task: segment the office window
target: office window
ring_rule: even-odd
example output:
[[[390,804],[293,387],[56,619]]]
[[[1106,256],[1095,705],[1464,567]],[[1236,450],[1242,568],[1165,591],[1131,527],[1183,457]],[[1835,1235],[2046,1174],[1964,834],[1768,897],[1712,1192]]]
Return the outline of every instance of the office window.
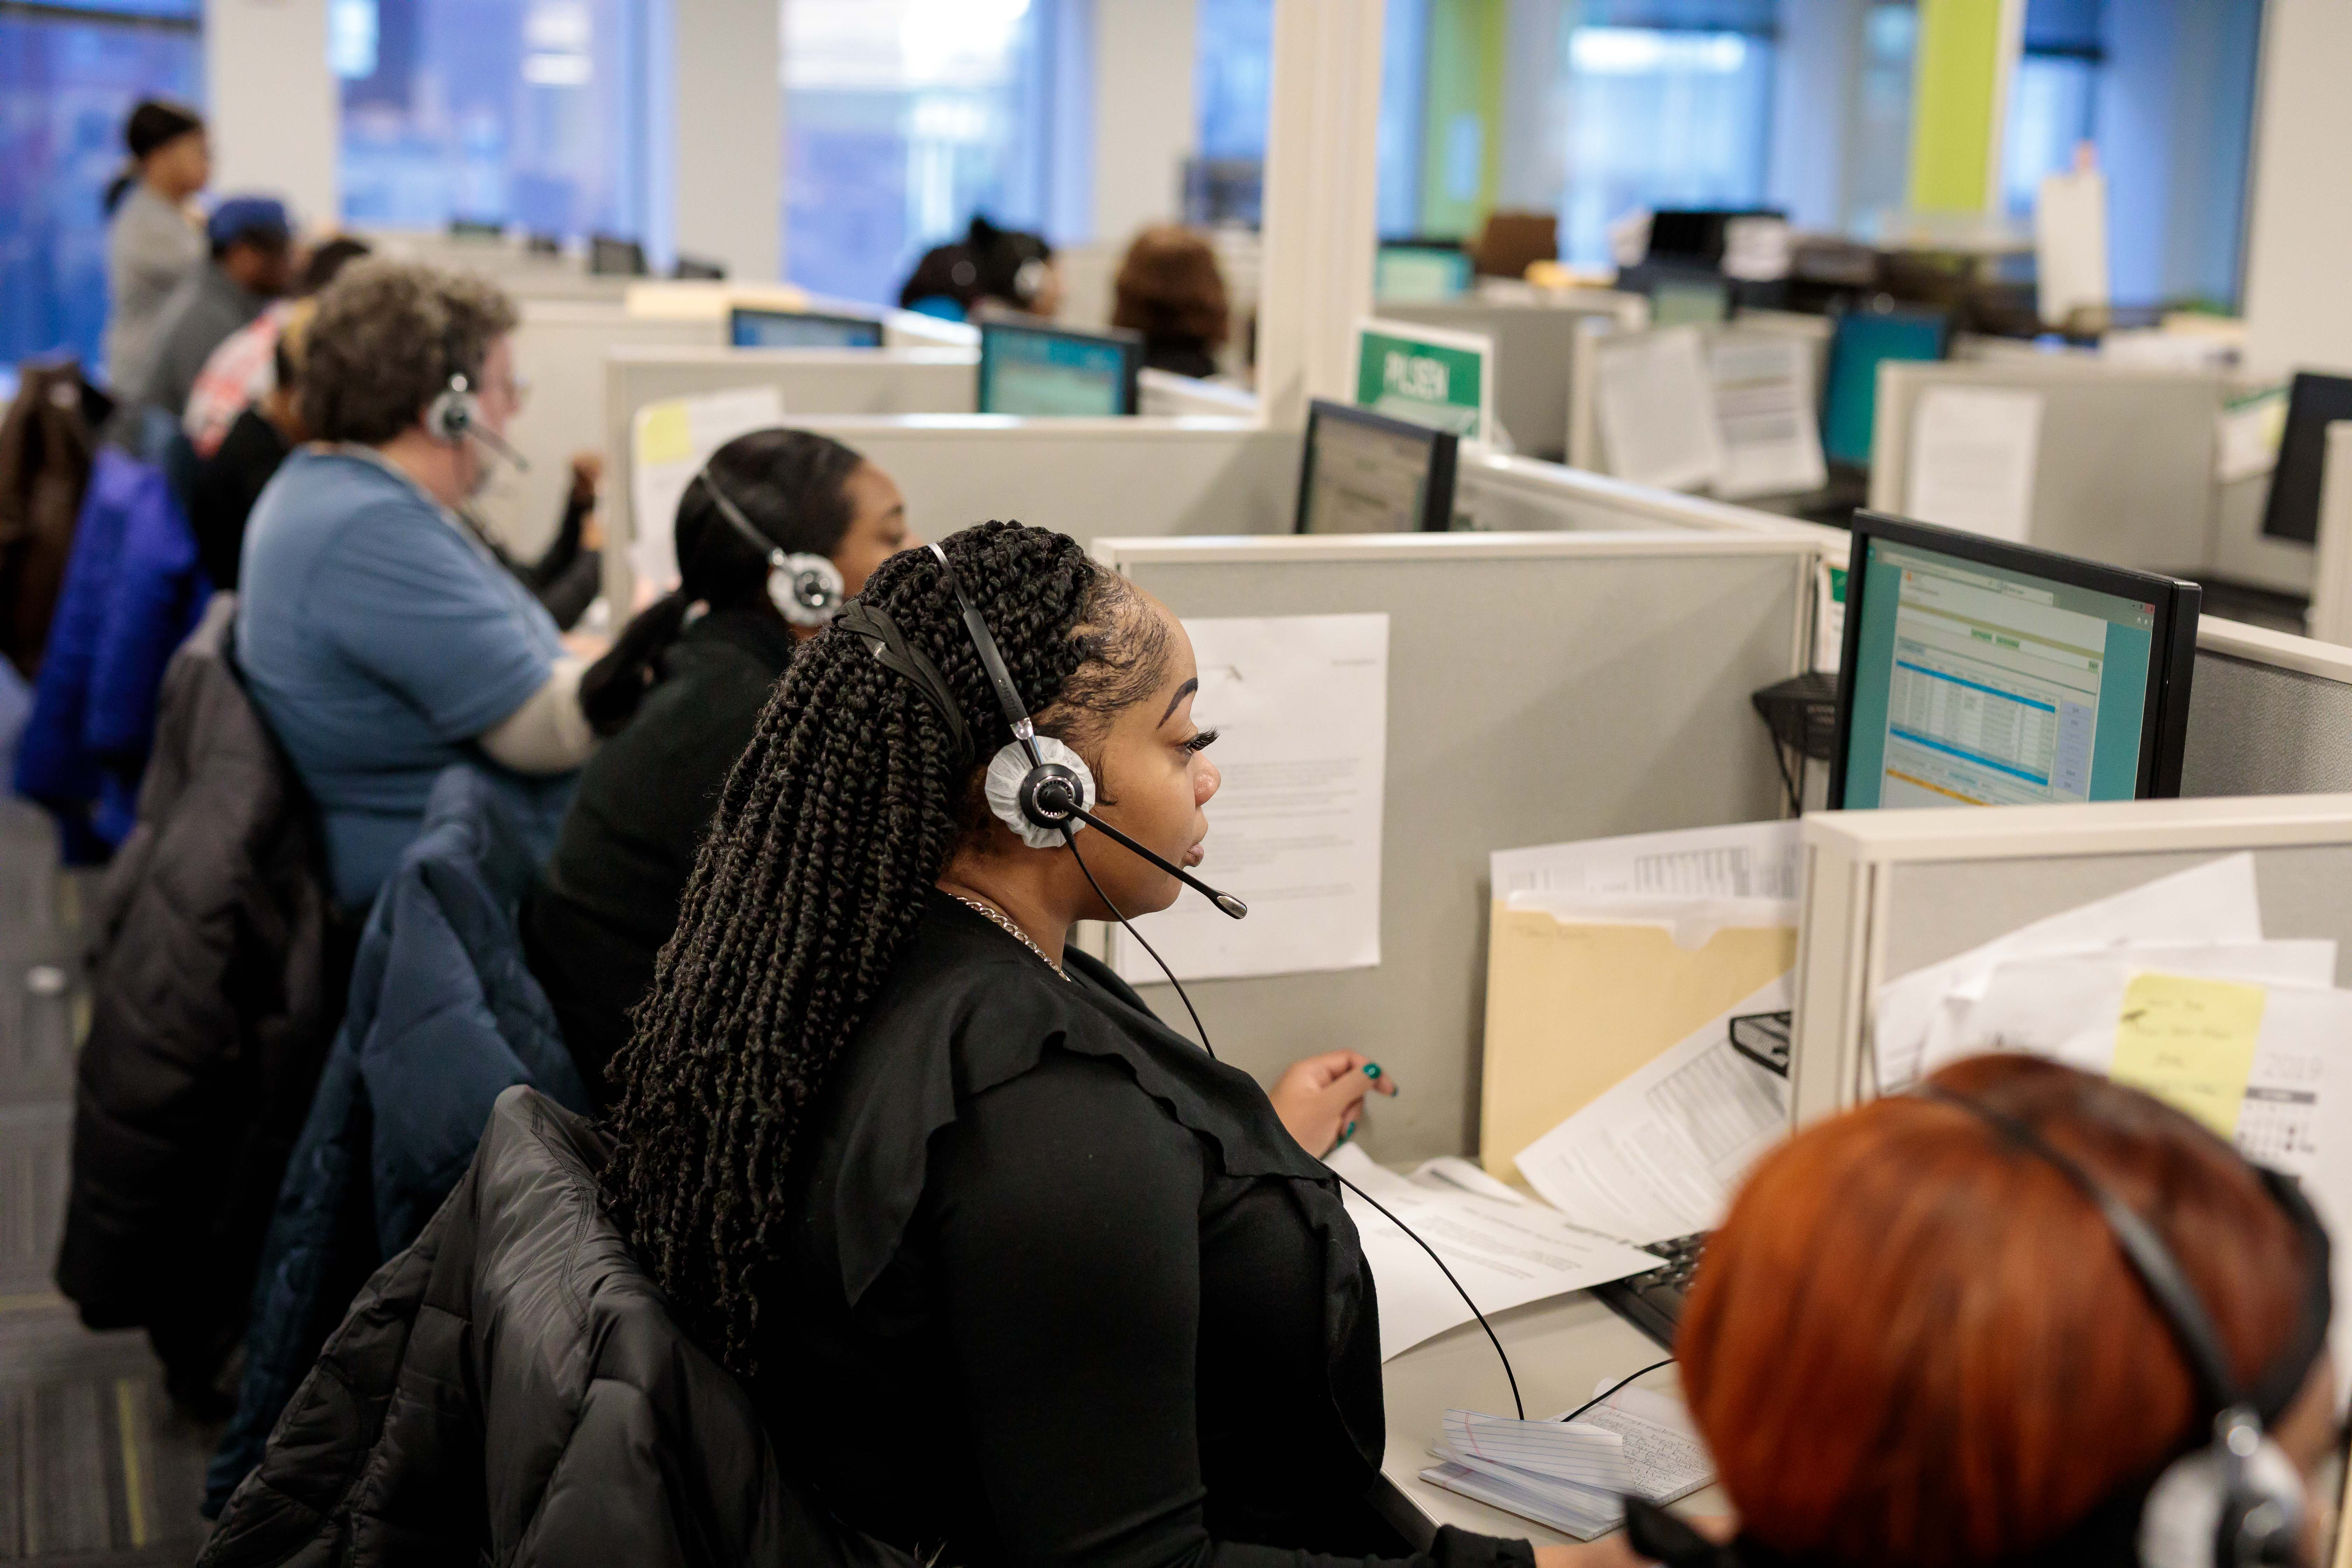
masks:
[[[648,218],[647,120],[645,86],[649,0],[329,0],[329,60],[341,79],[341,178],[344,220],[371,227],[439,229],[454,219],[483,220],[568,238],[599,232],[641,237]]]
[[[1583,25],[1565,33],[1567,178],[1560,206],[1563,257],[1582,265],[1608,263],[1607,225],[1634,208],[1759,205],[1765,190],[1774,53],[1769,32],[1734,27]]]
[[[961,235],[975,212],[1010,227],[1041,231],[1046,225],[1054,114],[1055,0],[788,0],[785,4],[786,270],[793,280],[821,294],[895,305],[899,286],[924,250]]]
[[[2032,217],[2042,177],[2072,168],[2077,145],[2096,136],[2104,7],[2100,0],[2030,0],[2024,20],[2022,52],[2011,81],[2003,143],[2002,204],[2013,216]]]
[[[150,94],[196,104],[202,94],[202,58],[196,0],[132,0],[121,5],[55,4],[40,9],[0,14],[0,365],[66,353],[96,374],[107,307],[105,189],[125,163],[121,128],[131,106]]]

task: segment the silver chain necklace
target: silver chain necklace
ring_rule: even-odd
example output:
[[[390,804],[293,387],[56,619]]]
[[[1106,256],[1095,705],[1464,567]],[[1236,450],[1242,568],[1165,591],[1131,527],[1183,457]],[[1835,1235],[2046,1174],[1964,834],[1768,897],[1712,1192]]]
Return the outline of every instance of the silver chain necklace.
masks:
[[[995,908],[980,900],[957,894],[950,894],[959,902],[986,919],[1019,942],[1066,982],[1070,979],[1060,964],[1055,963],[1018,925]]]

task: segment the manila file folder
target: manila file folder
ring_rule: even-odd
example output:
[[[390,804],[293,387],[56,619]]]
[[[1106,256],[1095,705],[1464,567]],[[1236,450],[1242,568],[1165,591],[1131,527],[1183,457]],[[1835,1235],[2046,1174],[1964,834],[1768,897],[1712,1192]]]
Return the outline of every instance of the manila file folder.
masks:
[[[1725,923],[1695,932],[1688,921],[1554,911],[1493,903],[1482,1079],[1481,1159],[1488,1173],[1507,1180],[1518,1152],[1637,1069],[1793,967],[1797,938],[1793,922]]]

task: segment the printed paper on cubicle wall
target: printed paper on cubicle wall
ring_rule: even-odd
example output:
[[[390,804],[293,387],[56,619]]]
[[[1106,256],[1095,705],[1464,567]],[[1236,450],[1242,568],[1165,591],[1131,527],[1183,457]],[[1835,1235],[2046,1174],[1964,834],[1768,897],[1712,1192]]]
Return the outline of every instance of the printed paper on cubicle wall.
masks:
[[[1169,910],[1137,921],[1138,929],[1182,980],[1365,968],[1380,963],[1381,861],[1384,803],[1389,616],[1372,614],[1184,620],[1197,657],[1200,686],[1192,710],[1200,726],[1221,735],[1210,756],[1223,773],[1220,792],[1205,808],[1210,826],[1199,876],[1251,906],[1246,921],[1234,921],[1190,889]],[[1109,949],[1116,969],[1131,983],[1159,982],[1160,970],[1135,942],[1113,926]],[[1120,854],[1084,832],[1078,841],[1088,853]]]
[[[674,542],[675,515],[681,497],[710,454],[741,434],[781,424],[783,413],[780,389],[769,385],[646,404],[635,411],[631,428],[631,566],[640,584],[666,593],[679,577]]]
[[[1390,416],[1452,432],[1465,441],[1494,443],[1493,340],[1485,334],[1459,332],[1403,322],[1367,319],[1355,324],[1356,405]]]

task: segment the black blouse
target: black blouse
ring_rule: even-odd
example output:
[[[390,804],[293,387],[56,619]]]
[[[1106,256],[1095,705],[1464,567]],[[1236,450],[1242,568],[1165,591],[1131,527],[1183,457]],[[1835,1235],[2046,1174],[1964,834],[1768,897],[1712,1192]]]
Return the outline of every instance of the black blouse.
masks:
[[[1011,936],[942,894],[933,905],[814,1110],[786,1233],[760,1288],[762,1373],[754,1395],[791,1470],[814,1480],[845,1522],[943,1563],[1271,1566],[1384,1557],[1457,1568],[1532,1562],[1527,1543],[1442,1531],[1432,1553],[1414,1557],[1370,1504],[1385,1444],[1374,1288],[1332,1177],[1288,1136],[1256,1082],[1166,1029],[1108,969],[1073,953],[1066,981]]]

